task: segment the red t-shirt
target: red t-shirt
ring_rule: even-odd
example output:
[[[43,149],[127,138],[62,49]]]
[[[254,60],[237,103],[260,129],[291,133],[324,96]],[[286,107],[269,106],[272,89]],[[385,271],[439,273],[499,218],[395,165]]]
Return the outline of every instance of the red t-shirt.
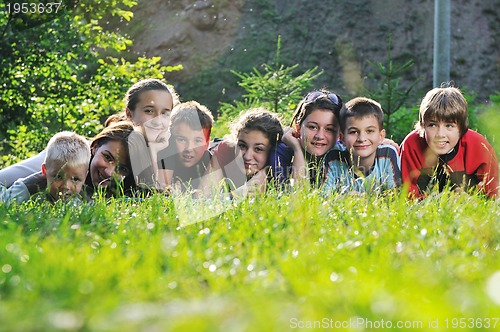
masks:
[[[415,131],[407,135],[401,146],[401,167],[403,183],[409,185],[409,191],[412,196],[420,198],[425,196],[425,190],[434,183],[438,183],[441,190],[448,181],[452,187],[461,186],[468,188],[479,185],[480,191],[491,197],[498,195],[498,162],[495,152],[484,136],[474,131],[469,129],[462,137],[452,151],[445,155],[440,155],[438,159],[439,165],[426,165],[425,153],[430,153],[426,140]]]

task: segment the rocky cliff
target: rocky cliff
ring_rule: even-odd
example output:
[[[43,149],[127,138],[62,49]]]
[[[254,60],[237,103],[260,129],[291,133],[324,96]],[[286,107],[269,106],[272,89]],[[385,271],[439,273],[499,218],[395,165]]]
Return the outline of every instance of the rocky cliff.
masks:
[[[135,16],[128,29],[134,40],[133,51],[150,56],[161,56],[163,64],[172,65],[181,64],[185,67],[181,72],[169,74],[167,79],[176,86],[184,100],[195,99],[206,104],[213,110],[217,110],[219,101],[230,101],[241,94],[236,77],[229,70],[248,71],[265,63],[273,63],[275,59],[277,35],[282,35],[281,61],[286,65],[299,64],[302,70],[317,66],[325,72],[315,83],[316,87],[326,86],[349,98],[362,92],[362,85],[382,84],[368,75],[377,71],[371,63],[386,62],[389,35],[392,39],[391,57],[397,63],[413,59],[416,65],[404,76],[404,83],[420,78],[416,91],[417,95],[432,87],[434,0],[197,0],[152,0],[140,2],[135,11]],[[453,0],[452,7],[451,78],[457,86],[474,92],[483,99],[500,88],[500,0]]]

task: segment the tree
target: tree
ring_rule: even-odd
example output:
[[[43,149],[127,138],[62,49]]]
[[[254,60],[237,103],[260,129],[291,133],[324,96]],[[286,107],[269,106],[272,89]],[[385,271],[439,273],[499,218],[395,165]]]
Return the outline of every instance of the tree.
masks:
[[[121,108],[125,91],[138,79],[149,77],[162,78],[167,71],[178,70],[183,67],[162,67],[158,58],[138,58],[131,62],[119,57],[133,43],[118,29],[112,29],[113,22],[130,21],[134,14],[129,10],[138,3],[133,0],[62,0],[56,11],[54,6],[49,14],[48,7],[31,6],[41,1],[25,1],[28,6],[24,9],[15,5],[16,1],[4,0],[0,5],[0,88],[0,134],[3,163],[11,163],[40,151],[53,133],[62,130],[73,130],[90,137],[100,130],[102,119]]]
[[[241,73],[233,70],[231,72],[241,80],[237,84],[247,92],[243,96],[243,101],[233,101],[233,104],[227,103],[221,103],[220,114],[216,123],[225,125],[242,111],[254,107],[264,107],[281,115],[284,120],[289,120],[296,106],[297,101],[301,99],[304,92],[308,87],[312,86],[312,81],[323,73],[316,67],[308,70],[301,74],[296,74],[298,64],[288,67],[280,63],[281,38],[278,36],[276,56],[274,65],[262,64],[263,72],[254,67],[252,71],[248,73]],[[222,134],[227,128],[220,126],[216,132],[216,136]]]
[[[414,81],[406,88],[401,87],[400,82],[402,75],[410,69],[414,64],[411,59],[400,65],[396,65],[391,57],[392,41],[391,35],[389,36],[387,52],[387,60],[385,64],[381,63],[374,64],[370,62],[370,64],[376,67],[378,72],[379,76],[371,75],[376,82],[377,88],[368,91],[369,97],[381,103],[384,113],[384,128],[389,135],[396,134],[392,132],[393,130],[394,120],[397,119],[401,121],[403,125],[397,128],[405,127],[402,131],[405,135],[408,131],[408,124],[412,125],[411,115],[407,109],[403,108],[404,104],[409,97],[411,91],[418,82],[418,79]],[[398,114],[398,111],[402,111],[406,114]],[[394,137],[397,141],[400,137]]]

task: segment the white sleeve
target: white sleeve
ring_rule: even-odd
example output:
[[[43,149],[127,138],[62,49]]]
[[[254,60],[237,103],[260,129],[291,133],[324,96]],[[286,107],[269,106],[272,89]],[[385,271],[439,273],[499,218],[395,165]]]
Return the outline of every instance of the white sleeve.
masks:
[[[10,203],[11,202],[16,201],[19,203],[29,200],[30,196],[29,190],[24,182],[20,179],[16,181],[7,189],[0,184],[0,202]]]
[[[10,166],[4,169],[0,170],[0,184],[4,185],[8,189],[15,181],[21,178],[24,178],[41,170],[41,165],[45,162],[46,150],[44,150],[33,157],[22,161],[16,164]]]

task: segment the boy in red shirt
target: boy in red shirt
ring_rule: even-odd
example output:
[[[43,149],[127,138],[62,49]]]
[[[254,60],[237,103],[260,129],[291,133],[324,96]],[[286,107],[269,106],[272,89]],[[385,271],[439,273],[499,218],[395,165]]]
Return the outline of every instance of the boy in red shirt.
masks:
[[[414,129],[404,140],[401,147],[401,163],[402,179],[405,184],[409,186],[409,193],[411,197],[421,198],[425,196],[425,192],[433,186],[438,184],[440,192],[447,184],[452,189],[458,189],[468,190],[474,188],[490,197],[495,197],[498,193],[498,163],[495,152],[484,136],[468,128],[468,118],[467,103],[459,89],[452,87],[436,88],[429,91],[421,102],[419,114],[419,120]]]

